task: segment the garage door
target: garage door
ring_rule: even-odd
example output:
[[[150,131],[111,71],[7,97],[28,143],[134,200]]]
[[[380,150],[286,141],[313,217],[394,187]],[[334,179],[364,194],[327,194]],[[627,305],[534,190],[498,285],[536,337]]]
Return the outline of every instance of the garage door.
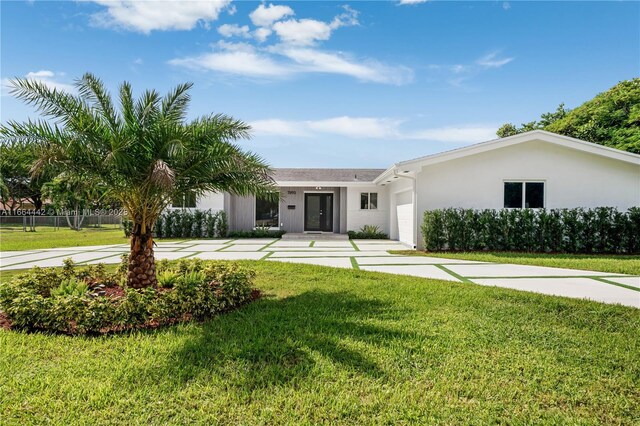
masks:
[[[414,244],[414,222],[413,218],[414,210],[412,199],[412,191],[406,191],[396,194],[396,201],[397,217],[398,237],[399,241],[412,247]]]

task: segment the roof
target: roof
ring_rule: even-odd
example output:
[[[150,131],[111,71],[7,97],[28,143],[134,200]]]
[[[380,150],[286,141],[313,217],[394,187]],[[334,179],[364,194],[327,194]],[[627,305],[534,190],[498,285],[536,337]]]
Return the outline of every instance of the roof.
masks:
[[[292,182],[325,182],[348,183],[371,183],[386,169],[332,169],[310,168],[275,168],[273,175],[274,180],[279,183]]]
[[[479,143],[456,149],[396,163],[375,179],[375,183],[380,183],[399,170],[403,172],[410,171],[415,171],[424,166],[435,164],[477,154],[525,142],[536,141],[542,141],[585,152],[638,165],[640,165],[640,155],[562,135],[542,130],[536,130],[511,136]]]

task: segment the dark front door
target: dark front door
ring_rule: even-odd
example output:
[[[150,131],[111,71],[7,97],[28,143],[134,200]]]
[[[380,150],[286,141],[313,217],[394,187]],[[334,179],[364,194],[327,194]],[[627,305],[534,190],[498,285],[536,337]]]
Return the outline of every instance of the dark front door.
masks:
[[[333,232],[333,194],[315,193],[307,193],[305,196],[305,214],[304,229],[305,231],[328,232]]]

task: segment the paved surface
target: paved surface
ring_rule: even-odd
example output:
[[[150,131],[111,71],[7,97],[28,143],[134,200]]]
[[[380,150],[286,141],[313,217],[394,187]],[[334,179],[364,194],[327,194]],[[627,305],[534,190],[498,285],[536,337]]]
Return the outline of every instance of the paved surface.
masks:
[[[344,268],[349,268],[455,281],[460,281],[577,298],[585,298],[606,303],[616,303],[640,308],[640,277],[589,271],[531,266],[490,263],[429,257],[390,255],[387,250],[405,250],[405,246],[397,242],[387,240],[309,241],[262,239],[241,239],[237,240],[199,240],[159,243],[155,250],[156,258],[172,260],[191,257],[220,260],[238,260],[243,259],[301,263]],[[128,245],[96,246],[25,251],[0,252],[0,271],[33,267],[61,266],[63,259],[70,257],[79,264],[116,263],[120,261],[120,255],[128,252]]]

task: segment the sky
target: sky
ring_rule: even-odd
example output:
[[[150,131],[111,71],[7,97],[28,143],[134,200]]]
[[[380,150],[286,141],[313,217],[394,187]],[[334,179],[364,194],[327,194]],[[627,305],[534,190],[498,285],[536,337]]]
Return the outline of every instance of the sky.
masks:
[[[99,76],[114,93],[122,81],[129,81],[137,93],[149,88],[165,93],[180,82],[194,82],[189,118],[221,112],[250,123],[253,129],[253,139],[238,142],[243,148],[258,153],[274,167],[344,167],[385,168],[397,162],[495,138],[495,131],[503,122],[524,123],[555,109],[562,101],[571,109],[623,80],[640,76],[640,2],[539,2],[505,1],[467,2],[407,0],[385,1],[308,1],[286,2],[213,1],[1,1],[0,35],[1,121],[37,118],[37,112],[10,96],[7,85],[10,78],[23,77],[37,79],[62,90],[74,91],[73,81],[87,71]]]

